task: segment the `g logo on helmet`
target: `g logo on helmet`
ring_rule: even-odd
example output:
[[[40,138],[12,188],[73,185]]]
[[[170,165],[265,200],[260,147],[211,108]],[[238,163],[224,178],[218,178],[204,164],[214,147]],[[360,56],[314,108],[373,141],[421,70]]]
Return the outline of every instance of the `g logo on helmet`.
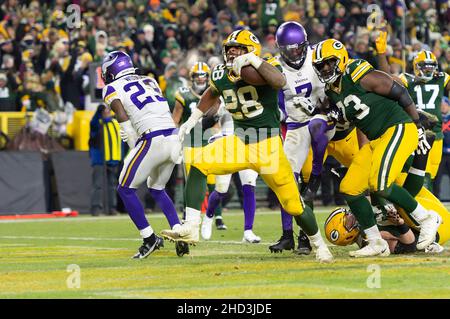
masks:
[[[260,43],[258,39],[255,35],[251,34],[249,37],[252,42],[253,40],[253,42],[258,44]]]
[[[332,242],[336,242],[339,238],[339,234],[338,230],[334,229],[335,230],[332,230],[330,234],[330,238]]]
[[[343,48],[343,44],[342,43],[338,41],[334,41],[333,45],[332,45],[334,49],[339,50]]]

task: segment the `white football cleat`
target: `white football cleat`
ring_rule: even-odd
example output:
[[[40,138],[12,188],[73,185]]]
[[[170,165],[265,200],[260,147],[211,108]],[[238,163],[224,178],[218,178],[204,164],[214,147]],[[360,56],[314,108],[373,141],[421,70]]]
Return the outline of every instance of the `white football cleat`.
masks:
[[[242,242],[254,243],[258,243],[262,240],[261,239],[260,237],[255,235],[252,230],[245,230],[244,232],[244,236],[242,240]]]
[[[425,249],[425,253],[429,253],[438,254],[444,251],[444,247],[435,242],[433,242],[433,243],[426,247]]]
[[[331,263],[333,260],[333,256],[330,251],[327,245],[325,244],[323,244],[316,248],[316,260],[317,260],[321,263]]]
[[[437,231],[439,227],[442,222],[441,216],[435,212],[431,210],[428,211],[429,215],[425,219],[421,221],[420,226],[420,232],[417,244],[416,246],[418,250],[423,250],[435,241]]]
[[[212,226],[214,218],[209,218],[209,217],[205,215],[202,222],[201,229],[201,235],[204,240],[208,240],[211,238],[212,234]]]
[[[381,256],[389,256],[390,254],[389,246],[387,242],[383,239],[379,238],[379,239],[369,241],[368,245],[367,245],[360,249],[355,251],[350,251],[349,254],[352,257],[360,257]]]
[[[173,229],[169,230],[165,230],[161,231],[161,235],[165,238],[172,241],[181,241],[193,244],[197,243],[199,240],[199,222],[185,221],[185,223],[181,225],[180,224],[174,225]]]

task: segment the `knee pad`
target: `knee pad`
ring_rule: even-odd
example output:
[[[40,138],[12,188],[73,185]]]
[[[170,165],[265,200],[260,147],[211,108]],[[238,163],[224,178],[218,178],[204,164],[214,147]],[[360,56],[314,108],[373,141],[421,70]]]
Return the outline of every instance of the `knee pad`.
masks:
[[[217,182],[217,178],[216,181],[215,190],[219,193],[227,193],[229,187],[229,183],[225,183]]]
[[[282,206],[285,211],[289,214],[295,216],[300,215],[303,211],[303,207],[299,198],[297,199],[290,197],[281,203]]]

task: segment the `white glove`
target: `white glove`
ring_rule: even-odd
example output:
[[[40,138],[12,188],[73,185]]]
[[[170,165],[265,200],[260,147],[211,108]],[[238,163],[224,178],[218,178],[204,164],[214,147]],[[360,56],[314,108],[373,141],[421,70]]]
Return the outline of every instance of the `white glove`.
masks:
[[[421,154],[426,155],[431,148],[431,147],[427,140],[426,141],[426,136],[425,131],[423,127],[418,127],[418,132],[419,138],[418,147],[416,151],[416,153],[420,155]]]
[[[307,98],[303,96],[294,96],[293,98],[293,102],[294,106],[298,108],[301,107],[307,114],[311,115],[315,110],[315,106],[312,102],[310,98]]]
[[[244,54],[235,58],[233,61],[233,71],[236,75],[240,76],[241,71],[242,67],[249,65],[252,65],[255,69],[259,68],[263,61],[260,57],[256,56],[253,52],[249,52],[251,53]]]
[[[195,108],[192,113],[188,120],[183,124],[179,127],[178,137],[181,143],[184,141],[185,135],[188,135],[192,129],[198,122],[203,116],[203,112],[196,108]]]
[[[119,124],[121,129],[120,130],[120,136],[123,141],[126,142],[131,149],[135,147],[136,142],[138,138],[138,136],[130,121],[130,120],[120,123]]]

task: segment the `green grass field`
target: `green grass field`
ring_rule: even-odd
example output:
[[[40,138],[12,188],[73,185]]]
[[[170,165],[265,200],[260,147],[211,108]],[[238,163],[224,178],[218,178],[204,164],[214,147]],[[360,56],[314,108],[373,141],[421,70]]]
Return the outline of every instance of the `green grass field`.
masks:
[[[280,217],[278,212],[257,211],[254,230],[264,241],[259,244],[241,244],[243,229],[243,213],[234,211],[223,214],[229,230],[223,231],[214,230],[211,242],[201,242],[195,247],[191,247],[191,254],[181,258],[176,255],[173,243],[165,241],[165,247],[143,260],[130,259],[140,245],[139,235],[128,216],[91,218],[87,217],[30,221],[0,222],[0,298],[215,298],[418,298],[450,298],[450,260],[449,243],[442,255],[428,255],[421,253],[405,256],[391,256],[382,258],[350,259],[347,252],[357,247],[330,247],[337,260],[332,264],[319,264],[314,259],[314,254],[307,256],[299,256],[292,253],[271,254],[267,247],[281,235]],[[67,271],[68,265],[77,264],[80,270],[80,288],[68,288],[67,281],[73,273]],[[154,229],[158,232],[168,226],[162,214],[153,214],[149,217]],[[380,288],[370,288],[374,274],[370,269],[378,269]],[[319,209],[316,213],[322,226],[330,210]]]

